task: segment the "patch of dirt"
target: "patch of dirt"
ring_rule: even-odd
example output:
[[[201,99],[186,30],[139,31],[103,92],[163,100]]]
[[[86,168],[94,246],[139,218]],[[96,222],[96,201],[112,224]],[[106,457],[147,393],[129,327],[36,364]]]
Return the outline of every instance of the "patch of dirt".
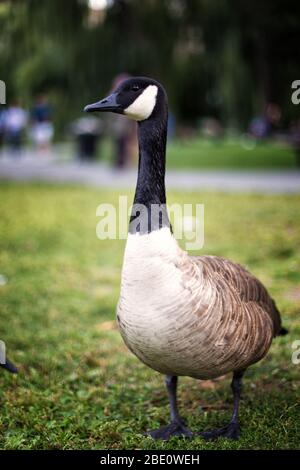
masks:
[[[300,301],[300,285],[294,287],[285,293],[285,297],[289,299],[289,300]]]
[[[114,321],[106,321],[95,325],[95,329],[98,331],[105,331],[116,330],[117,328],[117,326],[116,321],[112,320]]]
[[[212,380],[207,380],[199,381],[198,386],[200,389],[207,390],[214,390],[220,386],[221,385],[220,382],[221,382],[227,377],[224,375]]]

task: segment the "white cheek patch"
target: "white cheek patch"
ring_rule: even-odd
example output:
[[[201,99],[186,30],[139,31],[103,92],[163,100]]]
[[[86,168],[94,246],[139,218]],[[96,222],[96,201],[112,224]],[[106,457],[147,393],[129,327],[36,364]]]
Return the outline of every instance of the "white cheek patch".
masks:
[[[149,85],[143,92],[143,93],[138,96],[135,101],[124,110],[124,114],[134,120],[139,121],[147,119],[151,114],[155,106],[156,102],[156,98],[158,91],[158,87],[155,85]]]

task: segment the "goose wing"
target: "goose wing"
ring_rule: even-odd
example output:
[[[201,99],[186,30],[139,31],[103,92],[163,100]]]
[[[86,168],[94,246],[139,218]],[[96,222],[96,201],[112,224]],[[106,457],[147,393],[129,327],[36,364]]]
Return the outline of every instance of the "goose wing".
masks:
[[[282,334],[281,319],[280,314],[273,299],[271,297],[262,283],[254,276],[242,266],[238,264],[221,257],[213,256],[201,256],[197,257],[193,257],[196,262],[201,264],[204,277],[211,278],[212,282],[217,276],[222,278],[230,287],[236,291],[239,297],[242,302],[255,302],[261,306],[268,314],[273,322],[274,330],[274,336]]]

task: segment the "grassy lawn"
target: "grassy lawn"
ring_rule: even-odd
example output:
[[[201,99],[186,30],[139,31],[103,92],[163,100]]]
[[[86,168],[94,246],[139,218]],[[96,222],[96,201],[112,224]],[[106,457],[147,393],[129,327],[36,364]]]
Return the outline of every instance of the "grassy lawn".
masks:
[[[201,202],[205,204],[205,247],[202,252],[229,257],[248,266],[267,286],[276,300],[291,334],[275,340],[268,356],[246,373],[241,411],[242,438],[237,443],[221,439],[210,444],[197,437],[191,441],[173,438],[167,443],[154,441],[142,435],[146,431],[168,421],[167,397],[161,376],[145,366],[126,349],[113,322],[119,290],[121,265],[125,241],[101,241],[96,238],[96,207],[102,202],[118,202],[118,193],[78,187],[2,184],[0,188],[0,273],[8,280],[0,285],[0,338],[6,342],[11,358],[19,365],[20,375],[13,376],[0,370],[0,448],[9,449],[133,449],[300,449],[300,409],[299,405],[300,367],[291,363],[292,341],[300,338],[300,196],[235,195],[216,193],[169,193],[169,202]],[[193,430],[203,430],[226,423],[231,412],[230,376],[217,381],[198,381],[187,378],[180,379],[179,392],[180,410]]]
[[[172,142],[169,148],[168,161],[168,166],[178,168],[183,168],[232,169],[257,169],[261,170],[266,169],[296,168],[295,156],[293,152],[290,148],[284,147],[275,142],[269,142],[257,144],[254,148],[249,147],[250,142],[239,140],[226,140],[218,143],[203,139],[196,139],[189,141],[177,141]]]

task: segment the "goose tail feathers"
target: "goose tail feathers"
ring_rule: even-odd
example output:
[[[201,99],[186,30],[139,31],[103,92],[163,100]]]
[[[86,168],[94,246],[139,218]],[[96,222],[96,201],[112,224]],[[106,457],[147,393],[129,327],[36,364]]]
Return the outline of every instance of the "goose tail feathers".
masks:
[[[288,334],[289,332],[289,330],[283,327],[281,327],[281,328],[277,334],[277,336],[284,336]]]
[[[274,300],[272,298],[273,307],[276,317],[277,322],[276,320],[277,325],[276,332],[275,336],[284,336],[288,334],[289,332],[289,330],[282,326],[281,321],[281,315],[278,309]]]

